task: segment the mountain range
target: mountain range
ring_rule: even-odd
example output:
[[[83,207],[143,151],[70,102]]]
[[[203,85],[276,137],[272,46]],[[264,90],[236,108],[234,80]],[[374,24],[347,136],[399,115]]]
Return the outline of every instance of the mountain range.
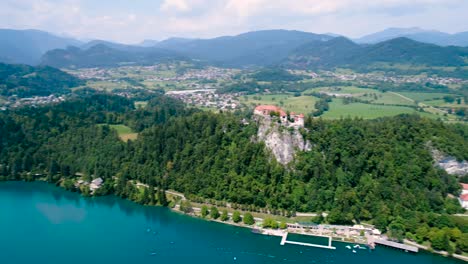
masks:
[[[285,67],[304,68],[358,67],[366,67],[378,63],[389,63],[418,65],[439,66],[467,66],[468,48],[449,46],[451,47],[444,47],[415,41],[405,37],[396,38],[375,44],[364,45],[360,45],[344,37],[337,37],[328,41],[308,43],[298,48],[287,57],[282,63]]]
[[[101,43],[87,48],[69,47],[66,49],[57,49],[49,51],[42,56],[41,64],[58,68],[72,68],[109,67],[129,65],[150,65],[161,62],[173,60],[184,61],[190,59],[173,51],[161,49],[156,47],[147,47],[127,46],[118,44],[118,46],[112,45],[111,46]]]
[[[84,43],[75,39],[57,36],[49,33],[37,30],[22,30],[0,29],[0,62],[11,63],[16,63],[34,65],[39,63],[42,55],[49,50],[65,48],[68,46],[80,46]]]
[[[69,38],[60,37],[44,32],[33,30],[0,30],[0,62],[12,63],[39,64],[57,67],[107,67],[132,64],[145,65],[170,60],[193,60],[219,66],[238,67],[279,65],[297,67],[330,67],[380,62],[419,64],[435,66],[455,66],[466,65],[466,48],[458,47],[442,47],[449,43],[457,43],[463,46],[464,37],[468,33],[450,34],[413,28],[404,29],[392,28],[354,40],[332,34],[318,34],[289,30],[269,30],[249,32],[233,36],[226,36],[209,39],[170,38],[164,41],[146,40],[136,45],[130,45],[101,40],[95,40],[85,43]],[[438,46],[427,42],[439,42]],[[421,39],[415,41],[416,36]]]
[[[459,46],[468,47],[468,32],[463,32],[452,34],[442,32],[434,30],[427,30],[415,27],[411,28],[389,28],[382,31],[367,35],[362,37],[354,40],[358,43],[362,43],[373,44],[385,41],[392,39],[401,37],[405,37],[416,41],[433,44],[441,46]]]

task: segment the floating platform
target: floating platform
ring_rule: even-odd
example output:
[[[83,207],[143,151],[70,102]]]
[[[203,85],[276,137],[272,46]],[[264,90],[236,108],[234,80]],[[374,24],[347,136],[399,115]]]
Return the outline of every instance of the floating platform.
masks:
[[[292,241],[288,241],[287,238],[288,233],[286,231],[282,236],[282,241],[281,239],[280,245],[290,244],[306,246],[313,247],[328,249],[336,249],[336,247],[333,247],[332,244],[332,239],[331,237],[327,237],[329,240],[328,246],[316,244],[307,243]]]
[[[417,253],[419,249],[417,247],[400,243],[395,242],[386,240],[384,240],[377,239],[373,242],[376,244],[382,245],[403,250],[410,252]]]

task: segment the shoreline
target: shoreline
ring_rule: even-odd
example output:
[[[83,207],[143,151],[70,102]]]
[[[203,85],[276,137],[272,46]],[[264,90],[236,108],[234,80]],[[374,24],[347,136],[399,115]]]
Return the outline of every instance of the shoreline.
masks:
[[[255,226],[256,222],[265,219],[255,217],[255,224],[251,225],[247,225],[241,222],[237,223],[232,221],[232,214],[229,213],[229,221],[224,221],[217,219],[205,218],[195,214],[196,208],[200,212],[201,208],[192,207],[193,211],[192,213],[186,213],[180,210],[178,205],[173,207],[158,205],[144,205],[130,199],[121,197],[112,193],[104,196],[114,196],[114,197],[129,201],[142,206],[157,207],[164,207],[168,209],[172,212],[207,221],[212,222],[250,229],[252,231],[257,229],[261,231],[257,234],[264,235],[282,237],[280,233],[284,234],[285,232],[293,234],[312,236],[321,236],[316,234],[296,231],[288,228],[284,229],[276,229],[264,228],[260,226]],[[415,242],[405,239],[404,244],[412,245],[428,253],[440,255],[446,257],[452,257],[463,261],[468,262],[468,256],[456,254],[451,255],[444,251],[439,251],[433,250],[423,245],[418,244]],[[345,240],[343,237],[331,236],[332,241],[351,244],[365,245],[369,247],[369,244]],[[52,185],[69,192],[74,192],[64,188],[64,187],[59,184],[50,183],[42,179],[38,179],[31,182],[41,182]],[[81,196],[81,197],[86,198],[80,191],[75,192]],[[28,183],[28,181],[20,180],[16,182],[21,182]],[[100,197],[98,196],[92,195],[87,198]],[[15,182],[15,180],[7,180],[6,182]],[[240,211],[238,212],[245,213],[244,211]],[[341,238],[341,240],[337,239]],[[243,220],[243,213],[242,218]]]

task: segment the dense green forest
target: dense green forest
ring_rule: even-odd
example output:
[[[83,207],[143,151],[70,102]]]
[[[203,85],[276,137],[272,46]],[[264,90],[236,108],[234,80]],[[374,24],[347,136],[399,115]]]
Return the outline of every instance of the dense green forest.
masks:
[[[0,95],[7,96],[16,95],[19,97],[42,96],[46,96],[53,93],[58,94],[70,93],[70,88],[83,85],[84,81],[62,71],[49,67],[33,67],[25,65],[13,65],[0,63]]]
[[[329,213],[327,219],[314,219],[337,224],[351,224],[355,222],[369,222],[399,239],[405,236],[418,241],[441,241],[439,249],[466,251],[468,247],[468,225],[464,221],[448,215],[464,211],[455,199],[449,198],[448,194],[458,195],[460,188],[456,178],[433,166],[429,145],[460,159],[468,160],[468,128],[463,125],[451,125],[413,115],[407,115],[373,120],[347,119],[332,121],[308,118],[303,135],[313,143],[312,151],[301,153],[293,163],[285,167],[276,162],[261,143],[251,141],[257,130],[255,122],[245,126],[240,120],[248,116],[242,113],[211,113],[186,108],[180,102],[161,95],[155,95],[145,108],[135,109],[132,100],[101,93],[88,93],[57,105],[33,109],[25,108],[0,112],[0,180],[32,180],[36,177],[42,177],[71,189],[77,173],[86,179],[101,177],[106,182],[97,194],[112,193],[148,204],[167,204],[163,194],[154,194],[154,188],[145,189],[143,194],[128,181],[137,180],[150,186],[179,191],[194,200],[213,200],[230,203],[237,208],[280,214],[300,211]],[[124,142],[119,139],[116,131],[103,124],[125,124],[140,133],[137,140]],[[452,248],[448,240],[458,245]]]

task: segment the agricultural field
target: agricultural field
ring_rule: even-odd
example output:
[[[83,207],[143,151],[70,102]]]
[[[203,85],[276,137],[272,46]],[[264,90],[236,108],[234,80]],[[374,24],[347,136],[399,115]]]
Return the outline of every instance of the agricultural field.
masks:
[[[386,93],[380,93],[378,94],[378,98],[377,100],[373,100],[372,103],[378,104],[395,105],[415,105],[415,102],[406,98],[402,97],[397,94],[389,92],[384,92]]]
[[[402,106],[377,105],[360,103],[356,103],[344,104],[342,99],[334,99],[330,104],[330,109],[323,114],[323,118],[330,119],[336,119],[348,117],[359,117],[365,119],[371,119],[388,116],[393,116],[401,114],[410,114],[417,113],[423,116],[434,118],[439,117],[436,115],[423,112],[419,112],[413,108]]]
[[[283,108],[284,110],[299,113],[307,114],[316,111],[314,106],[318,99],[317,97],[311,96],[304,96],[304,95],[296,97],[291,94],[272,94],[264,95],[259,94],[255,95],[251,95],[243,96],[239,98],[242,103],[251,106],[266,104],[267,105],[275,105]]]
[[[102,81],[88,81],[87,84],[88,87],[98,90],[105,91],[111,91],[115,89],[125,89],[129,87],[130,86],[128,83],[124,82],[120,82]]]
[[[400,94],[411,99],[419,102],[426,101],[430,101],[439,99],[443,99],[444,96],[449,96],[452,94],[442,93],[434,93],[414,92],[397,92]]]
[[[305,91],[302,93],[305,94],[315,92],[323,92],[337,94],[343,94],[362,95],[372,93],[379,93],[379,91],[374,89],[362,88],[355,86],[339,86],[337,87],[322,87],[312,88]]]

